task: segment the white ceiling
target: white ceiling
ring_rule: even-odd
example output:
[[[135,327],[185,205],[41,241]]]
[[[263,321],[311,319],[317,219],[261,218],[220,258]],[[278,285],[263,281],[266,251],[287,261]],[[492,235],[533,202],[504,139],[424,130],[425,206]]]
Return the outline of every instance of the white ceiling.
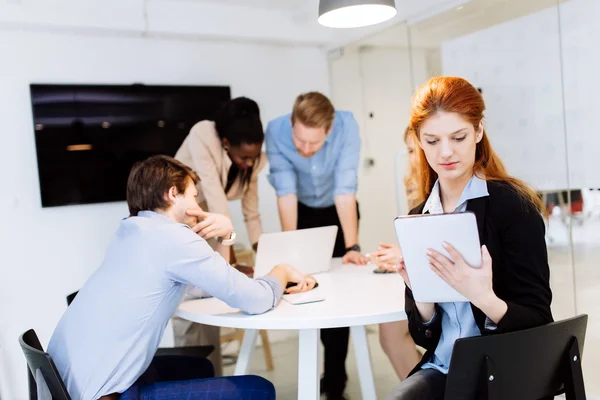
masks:
[[[309,27],[322,31],[323,37],[328,36],[329,47],[334,47],[353,42],[361,38],[372,37],[383,45],[398,45],[398,32],[394,31],[393,27],[403,29],[403,21],[408,21],[434,18],[440,14],[474,0],[395,0],[398,13],[394,19],[378,26],[356,29],[333,29],[320,27],[316,21],[318,12],[319,0],[160,0],[164,1],[182,1],[244,7],[259,10],[278,11],[287,14],[295,24]],[[486,2],[503,2],[507,0],[482,0]],[[538,0],[519,0],[525,2]]]
[[[226,6],[231,6],[249,8],[257,10],[280,11],[291,13],[303,11],[309,8],[313,8],[317,12],[319,0],[159,0],[157,1],[172,2],[184,2],[200,4],[208,4]]]
[[[416,15],[413,21],[404,21],[385,30],[356,42],[357,45],[379,46],[386,47],[407,47],[410,43],[413,47],[430,48],[439,46],[443,41],[477,31],[557,5],[557,0],[468,0],[461,5],[456,4],[445,11],[421,19],[422,15]],[[408,30],[410,25],[410,41]],[[564,2],[569,0],[558,0]]]
[[[318,45],[328,49],[342,47],[348,44],[405,47],[409,45],[407,24],[411,26],[411,44],[416,47],[437,47],[442,41],[531,13],[555,4],[557,0],[396,0],[398,12],[396,17],[379,25],[354,29],[335,29],[322,27],[317,22],[319,0],[0,0],[0,30],[4,25],[11,29],[21,26],[31,29],[96,29],[146,33],[176,37],[202,38],[206,37],[253,41],[264,41],[291,44]]]
[[[318,12],[319,0],[157,0],[160,1],[199,3],[250,8],[257,10],[281,11],[289,13],[296,17],[300,13],[310,15],[310,19],[316,19]],[[447,9],[448,5],[461,4],[470,0],[395,0],[398,11],[398,18],[402,20],[425,14],[432,15]]]
[[[182,1],[197,2],[212,3],[216,4],[238,6],[260,9],[291,11],[296,11],[305,7],[309,3],[313,0],[163,0],[166,1]]]

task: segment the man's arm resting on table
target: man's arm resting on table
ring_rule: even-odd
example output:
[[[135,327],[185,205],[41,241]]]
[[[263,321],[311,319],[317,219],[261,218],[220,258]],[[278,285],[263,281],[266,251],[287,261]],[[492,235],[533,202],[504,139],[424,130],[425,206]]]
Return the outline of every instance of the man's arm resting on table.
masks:
[[[289,231],[297,229],[298,213],[298,200],[296,194],[287,194],[277,198],[277,201],[282,231]]]
[[[173,259],[167,269],[167,274],[172,280],[199,288],[210,295],[223,301],[232,307],[237,308],[249,314],[260,314],[272,309],[280,299],[287,283],[288,274],[280,272],[257,279],[252,279],[230,266],[218,252],[213,251],[205,241],[190,230],[184,234],[185,236],[183,243],[170,251],[173,255]]]
[[[210,295],[223,301],[232,307],[237,308],[249,314],[258,314],[263,313],[273,308],[281,298],[288,282],[298,283],[294,290],[311,290],[315,283],[314,278],[309,277],[286,265],[275,266],[267,276],[252,279],[230,266],[220,254],[212,250],[208,244],[190,230],[182,232],[183,244],[169,252],[175,256],[167,269],[167,274],[172,280],[200,288]]]
[[[286,265],[277,265],[266,275],[274,278],[278,280],[281,285],[283,291],[291,280],[290,274],[290,267]]]

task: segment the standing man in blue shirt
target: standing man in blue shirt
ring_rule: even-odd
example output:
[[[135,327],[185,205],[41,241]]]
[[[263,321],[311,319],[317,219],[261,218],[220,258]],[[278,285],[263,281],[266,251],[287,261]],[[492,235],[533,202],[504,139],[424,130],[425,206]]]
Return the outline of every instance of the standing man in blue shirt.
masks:
[[[276,191],[281,224],[284,231],[334,225],[339,227],[333,257],[343,257],[343,263],[366,264],[366,258],[362,255],[358,240],[358,227],[359,213],[356,198],[360,144],[358,125],[351,112],[336,111],[328,98],[319,92],[310,92],[297,97],[291,114],[284,115],[270,122],[266,131],[266,145],[270,168],[269,180]],[[348,348],[349,328],[322,329],[321,338],[325,349],[324,362],[324,376],[321,382],[321,390],[330,400],[342,398],[347,378],[345,364]]]

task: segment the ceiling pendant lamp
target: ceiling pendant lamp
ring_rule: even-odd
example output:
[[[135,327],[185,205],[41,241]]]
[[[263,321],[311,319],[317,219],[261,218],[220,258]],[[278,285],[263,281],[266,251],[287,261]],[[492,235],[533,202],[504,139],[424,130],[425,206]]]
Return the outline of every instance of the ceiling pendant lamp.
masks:
[[[377,24],[393,18],[397,12],[395,5],[395,0],[320,0],[319,5],[319,15],[318,22],[323,26],[335,28],[352,28],[363,27]]]

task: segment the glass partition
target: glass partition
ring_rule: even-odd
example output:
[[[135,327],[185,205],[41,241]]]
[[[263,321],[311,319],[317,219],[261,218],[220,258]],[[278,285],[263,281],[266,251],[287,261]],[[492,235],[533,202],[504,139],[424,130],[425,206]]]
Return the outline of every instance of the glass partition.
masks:
[[[407,172],[408,158],[402,135],[408,122],[411,95],[415,87],[435,75],[454,75],[466,78],[482,91],[487,106],[485,124],[490,140],[511,174],[533,185],[547,204],[547,242],[553,294],[552,310],[556,321],[583,313],[590,315],[583,360],[588,396],[600,396],[600,382],[592,378],[600,375],[600,296],[600,267],[593,261],[600,259],[600,176],[595,153],[600,146],[600,136],[594,132],[600,86],[600,57],[595,38],[600,38],[600,3],[596,0],[471,0],[458,2],[458,6],[407,16],[406,21],[334,52],[331,57],[332,96],[337,106],[354,111],[360,124],[363,141],[362,164],[359,185],[359,200],[361,204],[361,242],[373,247],[380,241],[395,240],[391,215],[407,213],[408,207],[402,178]]]

